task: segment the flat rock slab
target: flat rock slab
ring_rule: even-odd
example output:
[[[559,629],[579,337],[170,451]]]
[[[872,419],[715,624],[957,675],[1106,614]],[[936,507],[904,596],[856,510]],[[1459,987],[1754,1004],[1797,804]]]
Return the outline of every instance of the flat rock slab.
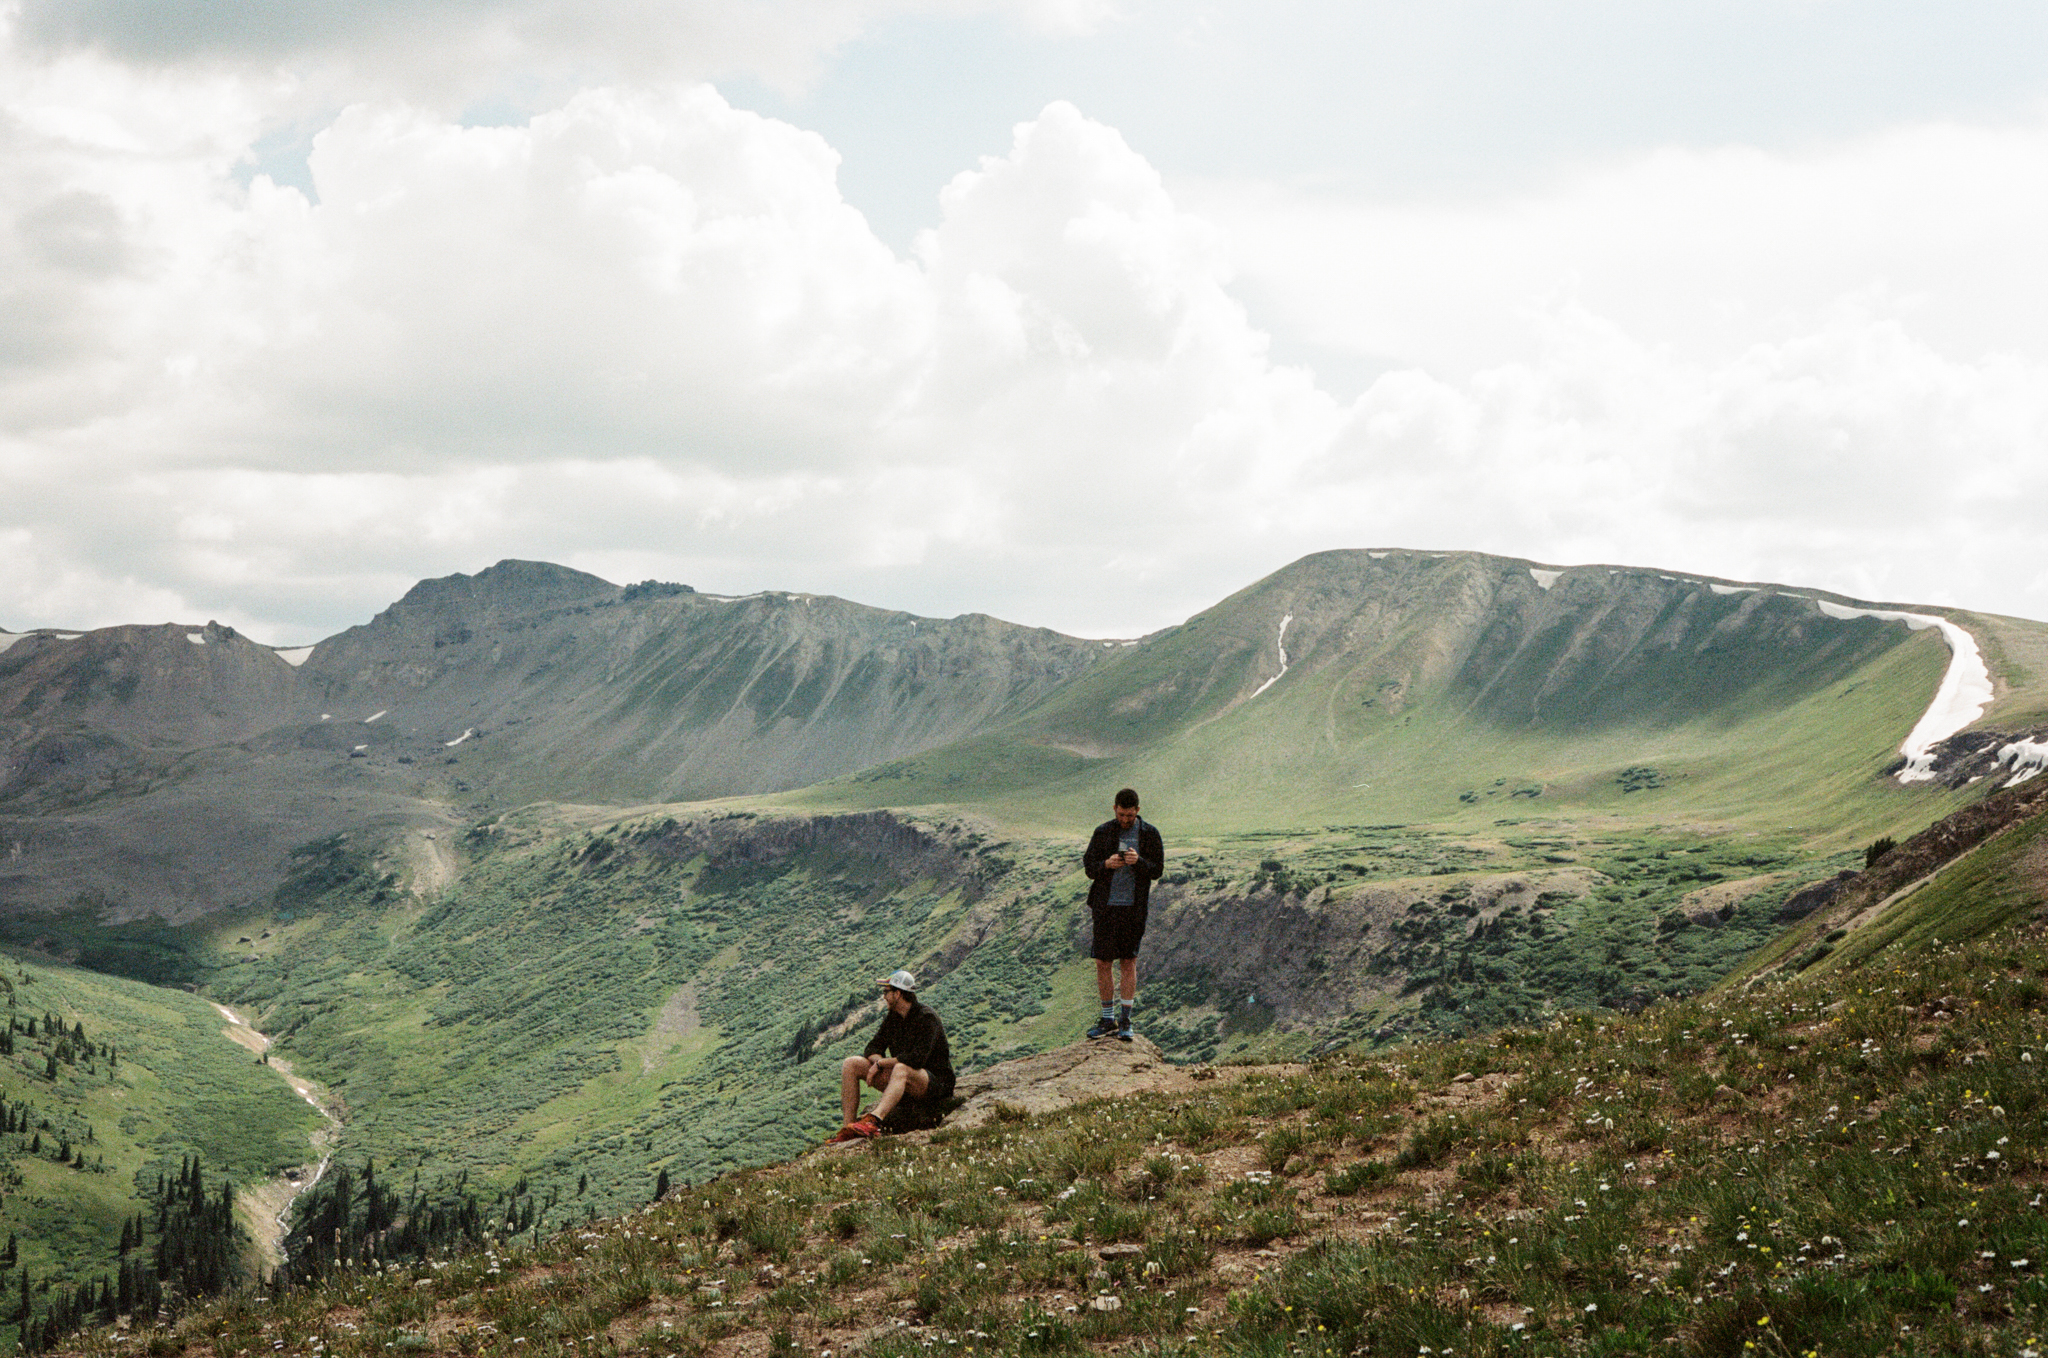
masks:
[[[1299,1065],[1243,1066],[1178,1066],[1170,1063],[1156,1045],[1140,1035],[1129,1042],[1107,1039],[1084,1041],[1035,1055],[1013,1059],[959,1078],[954,1092],[966,1102],[946,1118],[946,1126],[976,1127],[997,1119],[999,1105],[1035,1114],[1056,1111],[1087,1100],[1153,1092],[1190,1092],[1208,1083],[1231,1083],[1251,1075],[1296,1074],[1306,1069]]]

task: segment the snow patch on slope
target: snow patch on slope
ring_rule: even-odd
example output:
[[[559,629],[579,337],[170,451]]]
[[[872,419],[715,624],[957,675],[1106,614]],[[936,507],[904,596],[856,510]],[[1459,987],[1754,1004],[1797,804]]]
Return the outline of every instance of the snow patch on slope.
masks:
[[[1899,749],[1907,764],[1896,776],[1901,783],[1930,782],[1934,777],[1932,747],[1975,722],[1993,698],[1992,680],[1973,636],[1965,629],[1942,617],[1887,610],[1856,609],[1816,598],[1816,606],[1829,617],[1845,620],[1867,617],[1887,621],[1903,621],[1911,630],[1939,629],[1950,650],[1952,657],[1932,702]]]
[[[1740,586],[1724,585],[1711,582],[1709,586],[1714,594],[1724,596],[1752,592],[1757,588],[1753,586]]]
[[[1283,618],[1280,624],[1276,646],[1278,652],[1280,671],[1260,685],[1250,696],[1255,699],[1285,675],[1288,669],[1288,659],[1284,645],[1285,633],[1293,615],[1289,612]]]
[[[1544,590],[1549,590],[1563,573],[1563,570],[1549,569],[1542,569],[1531,567],[1529,572],[1539,587]]]
[[[2024,739],[2006,744],[1998,750],[1995,762],[2001,768],[2011,761],[2014,775],[2003,786],[2011,787],[2029,780],[2048,769],[2048,737],[2038,740]]]
[[[474,736],[475,732],[473,728],[465,729],[463,734],[452,740],[444,743],[444,748],[451,748],[458,746]]]

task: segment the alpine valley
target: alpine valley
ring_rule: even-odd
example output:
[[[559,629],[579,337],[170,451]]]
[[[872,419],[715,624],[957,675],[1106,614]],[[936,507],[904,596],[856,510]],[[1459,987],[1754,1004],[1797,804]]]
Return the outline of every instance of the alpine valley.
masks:
[[[0,1311],[0,1343],[36,1338],[54,1303],[128,1271],[145,1236],[153,1249],[225,1189],[240,1211],[223,1236],[227,1273],[270,1268],[323,1238],[297,1188],[339,1165],[397,1195],[384,1226],[531,1237],[645,1202],[653,1188],[792,1157],[837,1125],[836,1065],[878,1022],[874,977],[908,965],[945,1022],[962,1072],[1074,1042],[1095,1013],[1078,850],[1120,786],[1136,786],[1169,851],[1145,943],[1139,1029],[1174,1063],[1302,1060],[1649,1006],[1770,975],[1825,975],[1937,939],[1951,946],[2031,918],[2044,902],[2039,836],[2048,750],[2048,623],[1612,565],[1563,568],[1471,553],[1364,549],[1308,556],[1160,634],[1103,642],[971,615],[941,621],[789,592],[731,598],[519,561],[420,584],[366,624],[287,652],[208,622],[0,634],[0,931],[11,1020],[0,1064],[0,1219],[21,1304]],[[207,1245],[180,1246],[181,1286],[206,1291]]]

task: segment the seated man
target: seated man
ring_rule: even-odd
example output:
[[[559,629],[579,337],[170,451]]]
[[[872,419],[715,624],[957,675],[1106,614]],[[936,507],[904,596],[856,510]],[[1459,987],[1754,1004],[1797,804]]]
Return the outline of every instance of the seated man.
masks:
[[[905,1098],[936,1103],[952,1096],[955,1079],[943,1025],[936,1014],[917,1000],[915,975],[906,970],[899,970],[878,982],[889,1011],[862,1056],[848,1057],[842,1065],[842,1106],[844,1125],[831,1139],[836,1142],[878,1136],[883,1123]],[[856,1117],[863,1081],[883,1093],[868,1113]]]

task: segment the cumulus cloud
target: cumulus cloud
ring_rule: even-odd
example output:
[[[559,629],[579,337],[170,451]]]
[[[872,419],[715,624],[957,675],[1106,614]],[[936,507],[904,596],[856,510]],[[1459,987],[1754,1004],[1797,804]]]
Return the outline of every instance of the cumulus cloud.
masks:
[[[1111,14],[1107,0],[694,0],[354,0],[347,4],[308,4],[300,0],[249,0],[196,6],[179,0],[17,0],[13,26],[21,44],[38,53],[96,52],[143,66],[284,70],[315,91],[340,87],[451,107],[486,93],[512,94],[537,82],[691,79],[749,75],[789,89],[803,86],[835,49],[878,22],[901,15],[999,13],[1041,32],[1086,32]]]
[[[630,81],[576,91],[513,126],[471,127],[436,108],[381,95],[343,108],[312,139],[312,194],[243,173],[248,150],[288,92],[229,65],[144,69],[83,49],[0,56],[0,616],[8,626],[217,616],[263,638],[301,642],[361,620],[419,578],[519,555],[724,591],[807,588],[941,614],[973,609],[1102,635],[1133,635],[1173,621],[1306,551],[1342,545],[1470,546],[1560,562],[1606,559],[2048,616],[2024,506],[2048,491],[2048,354],[2009,301],[2048,301],[2039,164],[2048,128],[1932,129],[1785,159],[1739,152],[1633,159],[1511,201],[1356,205],[1253,186],[1172,186],[1114,129],[1054,102],[943,190],[938,224],[898,256],[838,193],[836,152],[815,133],[743,110],[703,82]],[[1335,395],[1305,365],[1276,360],[1267,329],[1380,366],[1360,392]]]

